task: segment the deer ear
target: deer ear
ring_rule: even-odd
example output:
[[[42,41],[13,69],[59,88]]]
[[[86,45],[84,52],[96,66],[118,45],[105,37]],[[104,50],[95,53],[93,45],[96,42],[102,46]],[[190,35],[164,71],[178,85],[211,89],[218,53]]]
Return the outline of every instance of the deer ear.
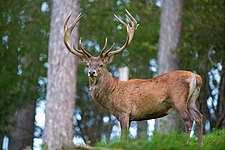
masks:
[[[112,56],[106,56],[103,58],[103,62],[104,64],[108,64],[112,63],[114,56],[115,55],[110,55]]]

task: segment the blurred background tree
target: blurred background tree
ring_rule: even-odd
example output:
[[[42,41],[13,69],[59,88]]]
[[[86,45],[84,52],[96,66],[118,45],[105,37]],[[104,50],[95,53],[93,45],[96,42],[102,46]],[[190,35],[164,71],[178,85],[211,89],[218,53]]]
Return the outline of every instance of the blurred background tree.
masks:
[[[180,60],[178,52],[177,54],[177,50],[180,46],[180,42],[182,23],[183,1],[184,0],[171,0],[169,1],[163,1],[162,6],[162,10],[160,20],[160,30],[159,45],[157,58],[158,62],[158,75],[174,70],[178,70],[179,68]],[[163,133],[170,133],[175,130],[178,131],[184,131],[184,127],[183,123],[176,112],[174,110],[173,112],[166,116],[155,120],[155,128],[158,132]]]
[[[26,115],[24,123],[30,122],[31,126],[22,129],[31,130],[28,135],[41,138],[43,127],[35,127],[35,135],[32,130],[33,121],[35,114],[34,107],[38,108],[41,102],[45,102],[46,86],[47,79],[46,77],[48,64],[47,61],[47,55],[50,20],[50,14],[52,7],[50,0],[33,1],[27,0],[20,1],[1,1],[0,9],[1,13],[0,30],[1,34],[0,77],[0,132],[1,144],[5,136],[9,137],[9,141],[13,141],[14,137],[10,137],[10,130],[15,135],[15,129],[18,128],[17,121],[21,116],[19,112],[25,109],[30,115]],[[182,24],[180,47],[176,51],[179,55],[180,61],[179,68],[183,70],[189,70],[197,73],[201,75],[203,79],[203,84],[198,102],[198,106],[204,117],[205,132],[210,132],[215,128],[224,129],[225,123],[225,75],[224,71],[225,65],[225,38],[224,1],[202,0],[203,1],[191,0],[186,0],[183,5]],[[101,0],[81,0],[81,10],[84,16],[80,23],[79,33],[83,40],[84,47],[89,50],[93,54],[97,54],[103,45],[105,37],[108,37],[109,45],[116,41],[116,46],[120,46],[124,41],[126,35],[125,31],[113,17],[114,12],[124,20],[124,8],[128,9],[137,19],[140,24],[132,42],[126,50],[115,58],[113,64],[108,67],[113,76],[119,77],[118,67],[128,66],[130,71],[130,78],[148,78],[156,76],[157,68],[157,54],[159,42],[159,35],[161,6],[162,0],[142,0],[138,1],[120,0],[111,1]],[[95,104],[92,100],[89,92],[87,72],[84,65],[78,65],[77,82],[77,91],[74,127],[75,140],[81,138],[86,142],[93,144],[101,140],[109,141],[113,136],[117,135],[118,124],[113,116]],[[32,140],[23,145],[31,145]],[[21,132],[20,137],[26,134]]]
[[[28,0],[15,1],[9,0],[11,1],[1,1],[0,11],[1,15],[0,27],[1,37],[0,67],[1,69],[0,78],[0,140],[2,144],[4,134],[9,137],[9,149],[21,149],[28,145],[32,145],[34,132],[34,121],[36,102],[41,99],[44,99],[45,91],[45,84],[47,55],[47,51],[49,27],[49,19],[50,15],[48,10],[44,10],[41,6],[48,1],[35,1],[31,2]]]
[[[52,3],[51,19],[50,30],[49,42],[48,55],[48,80],[46,98],[46,118],[44,131],[43,136],[43,143],[47,146],[49,150],[61,149],[63,142],[67,143],[71,143],[73,139],[74,134],[73,133],[74,126],[73,126],[76,92],[77,66],[76,56],[74,56],[68,51],[63,42],[64,26],[65,19],[73,8],[73,14],[77,15],[80,11],[80,0],[68,0],[65,2],[61,0],[53,0]],[[73,33],[71,39],[74,43],[74,44],[78,43],[78,29],[76,28]]]

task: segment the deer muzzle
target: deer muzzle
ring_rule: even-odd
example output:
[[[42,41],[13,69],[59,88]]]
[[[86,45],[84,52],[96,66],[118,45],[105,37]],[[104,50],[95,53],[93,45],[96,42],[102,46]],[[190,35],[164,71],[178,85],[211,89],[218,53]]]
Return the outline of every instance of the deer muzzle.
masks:
[[[96,77],[97,75],[96,70],[89,70],[88,72],[88,76],[91,77]]]

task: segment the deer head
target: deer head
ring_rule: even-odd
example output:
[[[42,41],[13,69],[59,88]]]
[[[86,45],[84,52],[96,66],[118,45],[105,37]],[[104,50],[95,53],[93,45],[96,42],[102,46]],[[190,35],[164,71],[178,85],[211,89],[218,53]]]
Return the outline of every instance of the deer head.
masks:
[[[127,46],[129,45],[133,38],[135,30],[136,30],[138,25],[137,22],[133,16],[126,10],[126,16],[129,21],[130,22],[126,23],[119,18],[119,17],[114,14],[115,18],[124,26],[126,27],[127,32],[127,36],[124,44],[119,49],[115,50],[113,50],[115,43],[114,41],[113,45],[110,48],[106,50],[107,44],[107,38],[105,39],[105,43],[103,47],[100,52],[99,56],[92,56],[87,50],[86,51],[82,45],[82,41],[80,37],[79,43],[79,47],[81,48],[76,48],[75,45],[71,46],[70,41],[71,32],[82,17],[81,13],[77,16],[74,22],[68,28],[67,25],[72,13],[69,14],[64,24],[64,42],[68,50],[72,53],[78,58],[79,62],[87,65],[88,69],[88,76],[91,77],[96,77],[100,76],[101,72],[102,69],[106,67],[106,65],[111,63],[113,60],[114,55],[118,54],[126,49]]]

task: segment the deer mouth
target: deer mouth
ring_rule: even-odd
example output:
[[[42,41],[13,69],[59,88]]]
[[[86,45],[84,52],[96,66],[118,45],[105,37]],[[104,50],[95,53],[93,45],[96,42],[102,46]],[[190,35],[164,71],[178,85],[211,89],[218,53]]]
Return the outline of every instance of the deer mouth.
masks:
[[[90,75],[89,78],[96,79],[97,77],[98,76]]]
[[[91,78],[96,78],[97,76],[97,74],[92,74],[88,73],[88,76]]]

